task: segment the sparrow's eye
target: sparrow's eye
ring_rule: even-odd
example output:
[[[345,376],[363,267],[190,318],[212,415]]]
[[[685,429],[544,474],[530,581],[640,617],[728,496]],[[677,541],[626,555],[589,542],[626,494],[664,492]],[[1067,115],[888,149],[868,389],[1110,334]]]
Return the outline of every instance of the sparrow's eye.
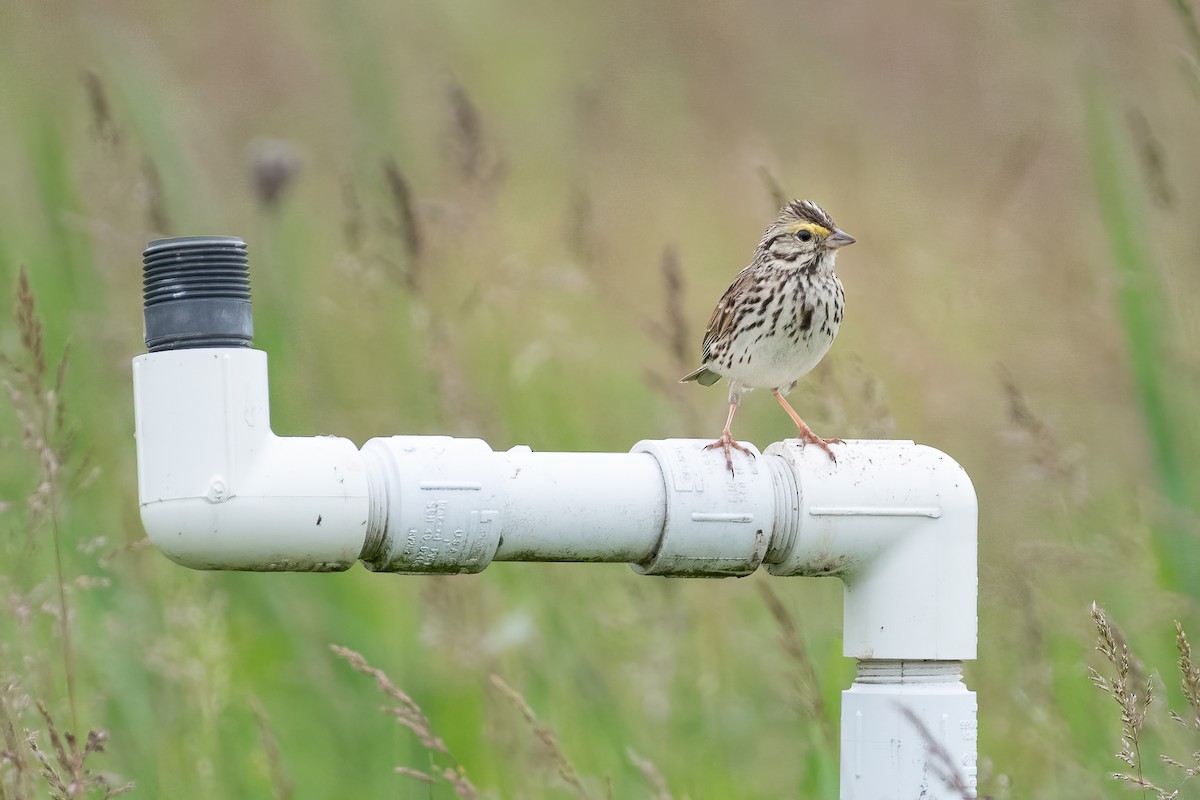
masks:
[[[807,229],[802,229],[796,233],[797,238],[803,242],[808,242],[814,237],[811,231]]]

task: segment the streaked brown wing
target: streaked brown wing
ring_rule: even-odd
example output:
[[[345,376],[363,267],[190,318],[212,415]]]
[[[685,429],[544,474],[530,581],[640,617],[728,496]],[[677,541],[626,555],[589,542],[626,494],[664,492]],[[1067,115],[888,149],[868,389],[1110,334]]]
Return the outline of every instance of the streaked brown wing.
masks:
[[[732,333],[739,299],[745,295],[748,285],[753,282],[750,266],[741,271],[716,305],[709,321],[702,344],[702,362],[707,363],[710,359],[710,354],[715,343],[727,339]]]

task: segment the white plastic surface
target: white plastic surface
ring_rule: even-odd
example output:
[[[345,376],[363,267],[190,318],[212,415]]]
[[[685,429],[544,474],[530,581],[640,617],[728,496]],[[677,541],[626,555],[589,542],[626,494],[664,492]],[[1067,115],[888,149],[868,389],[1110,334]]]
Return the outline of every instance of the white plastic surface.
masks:
[[[652,552],[661,536],[664,516],[664,487],[658,465],[650,455],[635,453],[534,453],[527,447],[516,447],[497,456],[503,478],[505,500],[503,538],[494,558],[504,561],[638,562]]]
[[[748,443],[742,443],[755,454],[753,459],[739,458],[736,475],[731,476],[720,451],[706,451],[707,440],[644,440],[633,447],[633,453],[651,453],[657,463],[660,484],[666,486],[666,512],[661,537],[651,553],[633,567],[642,574],[699,577],[745,576],[756,570],[763,561],[775,526],[775,500],[772,477],[756,448]]]
[[[167,351],[139,356],[133,363],[139,487],[143,523],[151,539],[171,560],[196,569],[331,571],[348,569],[358,559],[367,530],[367,481],[359,451],[350,440],[332,437],[282,438],[270,432],[265,353],[240,347]]]
[[[839,576],[845,584],[843,654],[860,659],[912,659],[967,660],[976,658],[977,618],[977,501],[969,477],[957,463],[937,450],[907,441],[850,440],[835,448],[839,460],[834,465],[818,447],[800,447],[794,440],[769,446],[766,455],[781,457],[792,467],[799,483],[798,529],[794,542],[768,570],[776,575]]]
[[[975,693],[966,689],[959,676],[936,676],[918,667],[918,676],[882,683],[863,681],[862,676],[842,695],[840,800],[961,800],[965,793],[953,785],[968,787],[973,798],[977,781],[977,703]],[[956,662],[943,662],[934,666],[942,668],[962,666]],[[884,663],[876,666],[887,667],[899,662]]]
[[[364,564],[373,570],[407,573],[477,573],[488,566],[497,548],[502,524],[500,474],[491,449],[481,440],[434,436],[397,436],[370,440],[362,449],[371,476],[372,512],[368,540],[363,553]]]

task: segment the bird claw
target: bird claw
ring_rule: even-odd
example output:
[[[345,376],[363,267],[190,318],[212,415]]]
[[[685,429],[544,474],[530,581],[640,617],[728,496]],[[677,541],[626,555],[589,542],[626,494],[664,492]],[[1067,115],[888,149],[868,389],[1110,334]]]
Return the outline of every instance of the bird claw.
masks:
[[[835,438],[825,439],[817,435],[810,430],[802,430],[797,438],[800,442],[801,448],[812,442],[821,448],[829,457],[832,462],[836,464],[837,460],[836,456],[829,445],[845,443],[839,438]]]
[[[732,462],[731,450],[735,449],[745,454],[752,459],[754,458],[754,452],[750,449],[740,444],[733,439],[730,433],[726,430],[718,440],[707,445],[703,448],[705,451],[719,447],[723,450],[725,457],[727,467],[732,477],[737,477]]]

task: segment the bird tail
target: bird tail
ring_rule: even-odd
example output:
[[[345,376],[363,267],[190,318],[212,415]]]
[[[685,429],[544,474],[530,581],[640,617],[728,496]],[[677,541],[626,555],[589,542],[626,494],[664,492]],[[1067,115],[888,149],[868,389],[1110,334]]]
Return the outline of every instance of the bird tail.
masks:
[[[691,381],[696,381],[703,386],[710,386],[719,381],[722,376],[706,367],[703,366],[680,379],[680,383]]]

